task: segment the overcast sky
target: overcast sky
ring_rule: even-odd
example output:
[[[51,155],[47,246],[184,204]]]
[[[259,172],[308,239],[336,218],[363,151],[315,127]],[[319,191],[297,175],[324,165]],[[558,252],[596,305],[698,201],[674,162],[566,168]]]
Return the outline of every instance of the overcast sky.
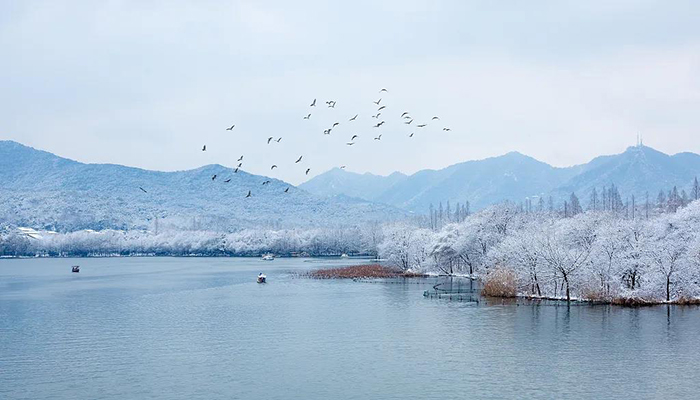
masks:
[[[188,169],[214,163],[232,166],[244,154],[244,169],[298,183],[306,179],[305,168],[312,168],[309,177],[343,164],[351,171],[387,174],[397,170],[408,173],[501,154],[516,150],[559,167],[586,162],[596,155],[621,152],[642,133],[646,144],[667,153],[700,150],[700,2],[663,0],[573,1],[420,1],[414,0],[372,1],[93,1],[77,2],[0,1],[0,139],[9,139],[83,162],[115,163],[160,170]],[[403,125],[399,114],[408,110],[414,118],[412,125]],[[379,120],[372,118],[378,98],[385,107]],[[340,122],[329,137],[322,133],[335,122]],[[282,137],[281,143],[266,144],[268,136]],[[345,145],[353,134],[360,135],[354,146]],[[326,108],[325,100],[337,100],[335,109]],[[387,121],[380,129],[371,127],[381,120]],[[308,106],[317,97],[317,108]]]

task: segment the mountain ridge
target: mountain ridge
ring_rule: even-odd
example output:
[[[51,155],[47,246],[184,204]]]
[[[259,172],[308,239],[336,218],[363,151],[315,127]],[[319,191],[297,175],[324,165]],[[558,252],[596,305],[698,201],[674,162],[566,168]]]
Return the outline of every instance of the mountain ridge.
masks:
[[[556,167],[516,151],[479,160],[466,161],[435,170],[431,169],[420,170],[397,183],[387,184],[381,194],[372,197],[373,201],[381,202],[416,213],[425,213],[431,204],[436,206],[441,202],[469,202],[473,209],[479,209],[500,201],[521,201],[542,196],[552,196],[555,201],[564,201],[573,191],[581,198],[588,198],[594,188],[600,189],[614,184],[623,194],[638,196],[644,195],[648,192],[655,196],[659,190],[668,190],[671,186],[689,186],[694,176],[700,175],[700,155],[688,151],[670,155],[646,146],[629,146],[623,153],[595,157],[589,162],[568,167]],[[323,179],[324,173],[299,186],[316,194],[314,180]]]

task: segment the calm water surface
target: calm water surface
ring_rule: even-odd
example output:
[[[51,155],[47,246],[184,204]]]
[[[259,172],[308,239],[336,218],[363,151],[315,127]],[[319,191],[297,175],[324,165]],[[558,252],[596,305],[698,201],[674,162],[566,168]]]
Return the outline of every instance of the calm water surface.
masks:
[[[693,307],[658,307],[634,309],[599,306],[567,306],[461,302],[423,298],[423,291],[432,287],[437,278],[407,284],[297,279],[292,272],[357,261],[286,259],[265,262],[254,259],[204,258],[113,258],[72,260],[60,259],[0,260],[0,399],[363,399],[566,398],[697,398],[700,391],[700,309]],[[269,284],[255,284],[255,277],[259,271],[267,272]],[[83,265],[80,274],[70,274],[71,264]]]

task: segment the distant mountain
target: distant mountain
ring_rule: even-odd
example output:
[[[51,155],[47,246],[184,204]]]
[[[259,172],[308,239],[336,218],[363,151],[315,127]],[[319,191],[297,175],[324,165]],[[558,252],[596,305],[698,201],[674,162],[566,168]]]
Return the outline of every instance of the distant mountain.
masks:
[[[684,189],[688,190],[695,176],[700,176],[700,155],[692,153],[681,153],[671,156],[646,146],[629,147],[624,153],[611,156],[604,156],[596,158],[584,166],[582,172],[574,176],[566,182],[560,185],[552,194],[556,197],[563,197],[574,191],[586,204],[594,187],[599,189],[615,184],[624,197],[633,195],[642,200],[648,192],[652,202],[660,190],[667,191],[674,186],[678,186],[679,190]]]
[[[45,229],[62,230],[115,228],[120,229],[142,229],[154,227],[154,219],[158,216],[160,227],[175,226],[229,230],[244,227],[296,227],[354,225],[366,222],[403,218],[407,213],[390,206],[341,196],[321,198],[279,180],[240,171],[236,173],[222,165],[209,165],[194,170],[171,172],[160,172],[109,164],[85,164],[63,158],[10,141],[0,141],[0,222]],[[253,193],[249,199],[245,197],[249,190]],[[270,180],[270,184],[262,185],[265,180]]]
[[[377,198],[394,185],[405,180],[408,177],[402,173],[396,172],[388,176],[381,176],[368,173],[360,174],[349,172],[339,168],[334,168],[300,185],[298,187],[319,196],[328,197],[340,195],[340,194],[352,197],[369,200],[373,200]]]
[[[627,149],[624,153],[598,157],[586,164],[563,168],[557,168],[516,152],[497,157],[461,163],[439,170],[423,170],[409,176],[403,176],[392,184],[384,178],[381,185],[376,183],[376,177],[350,173],[340,170],[333,170],[314,178],[301,186],[313,193],[324,195],[330,190],[323,184],[333,182],[332,194],[340,193],[383,203],[417,213],[426,213],[432,203],[435,207],[441,202],[463,203],[469,201],[472,209],[479,209],[500,201],[507,200],[519,202],[529,197],[552,196],[556,202],[566,198],[574,191],[586,205],[592,188],[601,188],[615,184],[624,196],[644,196],[647,190],[654,199],[659,190],[667,190],[674,186],[688,189],[694,177],[700,175],[700,155],[692,153],[682,153],[670,156],[645,146],[635,146]],[[372,187],[372,191],[368,194],[356,189],[346,190],[341,182],[352,181],[352,188]]]

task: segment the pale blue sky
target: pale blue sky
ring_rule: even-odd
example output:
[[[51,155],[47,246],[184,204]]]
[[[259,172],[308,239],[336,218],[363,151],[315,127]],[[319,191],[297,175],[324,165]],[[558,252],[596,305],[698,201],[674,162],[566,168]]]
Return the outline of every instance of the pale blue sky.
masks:
[[[133,1],[74,2],[0,1],[0,139],[10,139],[84,162],[108,162],[161,170],[189,169],[213,162],[231,166],[242,153],[246,170],[299,183],[305,179],[304,169],[313,168],[310,176],[343,164],[353,171],[386,174],[396,170],[408,173],[517,150],[560,167],[585,162],[596,155],[623,151],[642,132],[646,144],[669,153],[700,150],[700,3],[692,1],[372,1],[243,1],[237,2]],[[382,97],[384,127],[374,129],[375,100]],[[405,126],[398,116],[409,110],[416,120]],[[322,132],[334,122],[342,123],[327,137]],[[279,144],[266,145],[268,136],[284,137]],[[345,145],[353,134],[361,136],[354,147]],[[338,102],[335,109],[326,108],[323,102],[332,99]],[[320,107],[307,107],[315,97]],[[302,166],[293,162],[304,154]],[[233,132],[223,130],[235,122]],[[272,163],[281,166],[270,173]],[[428,121],[426,129],[415,126]],[[390,93],[378,94],[384,86]],[[311,111],[311,120],[301,119]],[[382,141],[372,140],[381,132]]]

